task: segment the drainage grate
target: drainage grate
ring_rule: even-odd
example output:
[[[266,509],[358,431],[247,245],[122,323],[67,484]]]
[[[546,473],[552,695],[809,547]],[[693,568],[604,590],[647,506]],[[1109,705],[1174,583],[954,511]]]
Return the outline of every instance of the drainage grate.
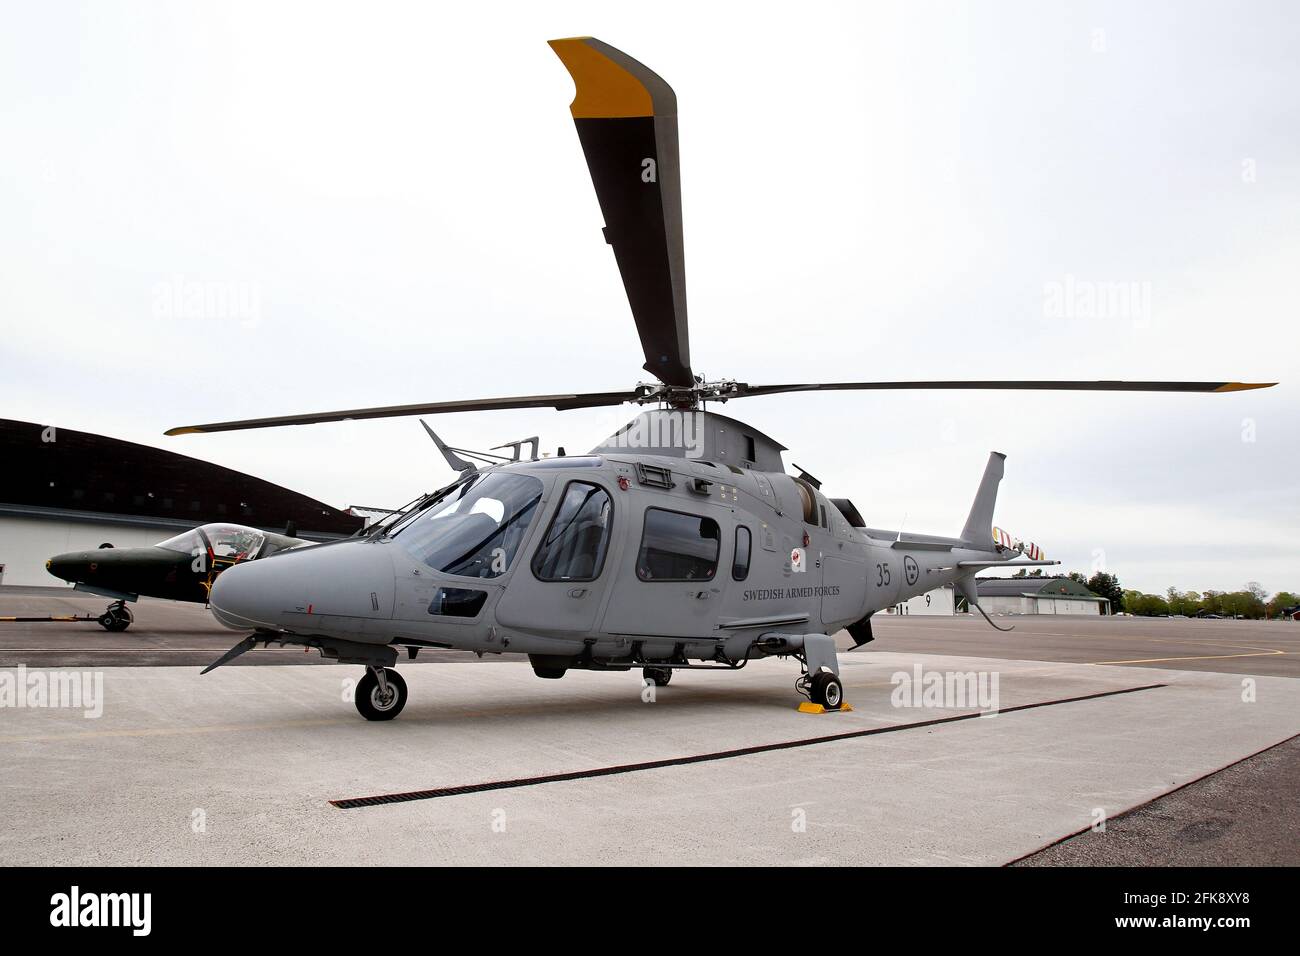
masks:
[[[974,712],[906,724],[847,732],[710,753],[521,778],[452,786],[424,790],[331,800],[330,804],[339,809],[352,809],[525,787],[551,783],[602,777],[656,769],[722,760],[945,724],[979,718],[982,713]],[[1000,709],[999,715],[1045,707],[1098,699],[1162,688],[1169,685],[1158,683],[1074,697],[1031,703]]]

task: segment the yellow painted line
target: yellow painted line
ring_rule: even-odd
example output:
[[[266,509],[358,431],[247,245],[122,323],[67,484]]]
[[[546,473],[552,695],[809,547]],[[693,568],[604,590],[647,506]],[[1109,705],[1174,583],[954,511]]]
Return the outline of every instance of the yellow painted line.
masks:
[[[1148,659],[1138,659],[1092,662],[1097,665],[1116,664],[1170,662],[1196,660],[1225,659],[1280,655],[1285,656],[1289,653],[1283,650],[1255,645],[1226,642],[1171,639],[1148,639],[1152,642],[1159,643],[1211,647],[1243,648],[1256,652],[1222,655],[1184,656]]]
[[[91,622],[96,619],[88,617],[78,617],[70,615],[63,616],[50,616],[38,617],[8,616],[0,617],[0,622],[44,623],[49,622]]]
[[[1187,656],[1163,658],[1122,660],[1090,662],[1095,665],[1115,665],[1135,663],[1169,662],[1199,660],[1239,658],[1281,655],[1285,656],[1287,652],[1276,650],[1270,650],[1261,652],[1223,655]]]
[[[1148,641],[1153,643],[1182,644],[1200,646],[1239,648],[1277,653],[1287,653],[1274,648],[1256,645],[1250,645],[1237,642],[1176,639],[1163,639],[1149,638]]]

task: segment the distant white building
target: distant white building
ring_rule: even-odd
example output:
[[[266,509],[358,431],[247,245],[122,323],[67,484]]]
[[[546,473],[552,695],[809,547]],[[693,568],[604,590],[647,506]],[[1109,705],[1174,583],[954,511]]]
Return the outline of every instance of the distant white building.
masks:
[[[1026,577],[1015,578],[995,578],[977,579],[980,604],[988,614],[1067,614],[1098,615],[1111,613],[1108,600],[1092,592],[1082,584],[1065,577]]]
[[[887,609],[889,613],[904,615],[937,615],[950,616],[955,613],[955,600],[953,586],[943,586],[916,596]]]

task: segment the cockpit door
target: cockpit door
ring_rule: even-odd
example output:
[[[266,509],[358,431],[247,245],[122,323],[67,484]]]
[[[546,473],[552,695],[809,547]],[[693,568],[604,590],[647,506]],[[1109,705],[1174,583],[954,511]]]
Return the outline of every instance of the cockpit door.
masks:
[[[614,567],[615,536],[618,530],[613,495],[600,480],[585,477],[557,485],[554,500],[544,516],[545,532],[538,537],[526,562],[517,569],[497,607],[496,617],[501,624],[530,631],[583,632],[593,631]]]

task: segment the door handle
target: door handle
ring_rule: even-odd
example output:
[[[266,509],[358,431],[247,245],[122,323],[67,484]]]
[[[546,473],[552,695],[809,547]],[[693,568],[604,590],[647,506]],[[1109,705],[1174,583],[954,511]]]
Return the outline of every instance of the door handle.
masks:
[[[587,593],[588,589],[584,588],[574,588],[569,590],[568,596],[575,599],[582,598]]]

